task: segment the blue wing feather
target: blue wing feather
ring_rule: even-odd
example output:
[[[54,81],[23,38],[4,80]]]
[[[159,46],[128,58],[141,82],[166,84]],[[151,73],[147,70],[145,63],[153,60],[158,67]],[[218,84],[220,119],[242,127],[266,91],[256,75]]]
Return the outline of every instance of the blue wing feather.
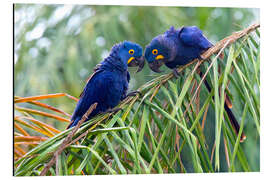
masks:
[[[118,104],[124,92],[124,88],[121,81],[116,80],[115,76],[112,72],[104,70],[97,70],[91,77],[88,81],[79,100],[72,116],[70,126],[69,124],[68,128],[75,126],[91,105],[97,102],[98,104],[95,110],[89,115],[89,119],[97,114],[101,112],[105,112],[108,109],[112,108]]]
[[[214,45],[205,37],[200,29],[195,26],[187,26],[189,27],[184,27],[180,30],[179,37],[181,41],[185,44],[189,46],[198,47],[202,49],[207,49]]]

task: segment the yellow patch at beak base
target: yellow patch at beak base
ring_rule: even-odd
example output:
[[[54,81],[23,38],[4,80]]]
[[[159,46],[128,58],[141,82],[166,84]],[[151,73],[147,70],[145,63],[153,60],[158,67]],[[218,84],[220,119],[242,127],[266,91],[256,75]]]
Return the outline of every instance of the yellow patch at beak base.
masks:
[[[164,59],[164,56],[163,55],[159,55],[158,56],[157,55],[155,59],[157,60],[162,59]]]
[[[129,64],[129,63],[136,58],[133,57],[131,57],[129,58],[127,63]]]

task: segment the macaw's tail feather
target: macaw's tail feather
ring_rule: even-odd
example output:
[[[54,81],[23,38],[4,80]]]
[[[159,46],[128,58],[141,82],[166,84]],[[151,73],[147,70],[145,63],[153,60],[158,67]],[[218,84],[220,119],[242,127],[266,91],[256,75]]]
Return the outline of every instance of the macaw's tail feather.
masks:
[[[227,106],[231,109],[232,107],[232,103],[230,99],[226,93],[225,94],[225,102]]]
[[[239,134],[240,127],[234,115],[229,107],[225,104],[224,103],[224,107],[226,111],[230,121],[234,130],[237,135]],[[243,131],[240,138],[240,142],[244,142],[245,138],[246,140],[246,136]]]
[[[228,116],[232,126],[234,130],[237,135],[239,134],[240,127],[239,124],[236,119],[233,113],[230,108],[226,102],[226,101],[225,99],[224,108]],[[204,83],[209,92],[211,92],[211,88],[206,79],[205,78]],[[240,142],[243,142],[246,138],[246,136],[243,131],[240,138]],[[201,78],[203,77],[203,73],[201,71],[199,74]],[[230,101],[230,100],[228,96],[226,94],[226,99],[228,99],[227,101],[231,102]],[[213,98],[214,100],[214,95]]]

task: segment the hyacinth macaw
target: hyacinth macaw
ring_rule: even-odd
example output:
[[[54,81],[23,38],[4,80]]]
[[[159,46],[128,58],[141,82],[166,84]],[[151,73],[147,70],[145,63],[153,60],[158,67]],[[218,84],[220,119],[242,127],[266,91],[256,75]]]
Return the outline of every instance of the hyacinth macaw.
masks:
[[[87,120],[100,113],[112,112],[113,108],[118,105],[120,101],[124,99],[130,95],[134,95],[134,93],[127,94],[128,86],[130,79],[130,75],[128,71],[128,66],[139,66],[139,69],[143,67],[144,61],[142,54],[143,52],[141,46],[135,43],[126,41],[120,43],[113,46],[111,50],[109,55],[99,64],[96,67],[93,74],[89,78],[85,87],[82,93],[71,118],[71,122],[67,128],[70,128],[76,125],[92,104],[98,103],[96,109],[92,111]]]
[[[164,63],[168,68],[173,69],[180,65],[184,65],[188,63],[192,60],[196,58],[201,59],[200,54],[201,54],[212,46],[213,46],[211,42],[203,35],[201,30],[195,26],[191,26],[183,27],[179,29],[175,29],[173,26],[163,34],[157,36],[157,37],[153,38],[149,45],[146,48],[145,53],[145,57],[148,63],[150,68],[155,72],[161,72],[159,69]]]
[[[151,70],[158,73],[163,72],[159,69],[164,63],[168,68],[173,69],[174,76],[178,76],[176,69],[179,66],[187,64],[193,60],[197,58],[202,59],[200,55],[214,45],[204,36],[202,32],[198,27],[194,26],[188,26],[177,29],[176,30],[173,26],[163,34],[161,34],[152,39],[152,40],[146,47],[144,55],[147,62]],[[236,133],[238,134],[240,127],[238,123],[231,110],[230,111],[231,106],[226,103],[225,102],[224,107],[229,117],[233,127]],[[208,90],[211,91],[211,88],[206,80],[204,82]],[[244,133],[242,133],[241,140],[244,141],[245,137]],[[203,73],[200,73],[201,78]],[[227,102],[230,102],[229,98]],[[225,97],[228,98],[228,96]]]

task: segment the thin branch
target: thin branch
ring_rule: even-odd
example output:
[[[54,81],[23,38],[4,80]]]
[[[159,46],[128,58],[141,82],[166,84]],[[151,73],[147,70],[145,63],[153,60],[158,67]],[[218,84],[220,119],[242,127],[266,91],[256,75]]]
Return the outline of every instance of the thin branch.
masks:
[[[210,161],[212,164],[213,158],[213,156],[215,151],[216,143],[214,143],[212,148]]]
[[[202,128],[202,132],[204,130],[205,120],[206,122],[207,113],[209,108],[209,104],[208,104],[205,110],[202,121],[202,126],[201,124]]]
[[[75,126],[71,132],[64,140],[58,149],[55,151],[53,156],[51,160],[49,161],[40,174],[42,176],[46,175],[46,174],[51,167],[56,163],[57,164],[56,160],[57,162],[58,157],[63,151],[70,143],[72,141],[73,143],[72,139],[74,135],[77,131],[83,122],[87,119],[88,119],[89,114],[96,108],[97,104],[98,103],[93,103],[95,104],[92,104],[85,114],[83,116],[76,126]],[[59,174],[57,168],[56,169],[56,175],[58,175]],[[78,139],[79,138],[75,139],[78,140]]]
[[[260,27],[260,24],[258,23],[256,23],[241,31],[235,32],[231,35],[227,37],[215,44],[216,45],[212,47],[200,56],[205,59],[209,58],[212,55],[216,53],[221,49],[222,49],[227,42],[229,42],[228,45],[232,44],[233,43],[237,40],[248,34],[253,31]]]
[[[229,170],[230,168],[230,161],[228,151],[227,142],[224,136],[224,148],[226,161],[228,168]]]

